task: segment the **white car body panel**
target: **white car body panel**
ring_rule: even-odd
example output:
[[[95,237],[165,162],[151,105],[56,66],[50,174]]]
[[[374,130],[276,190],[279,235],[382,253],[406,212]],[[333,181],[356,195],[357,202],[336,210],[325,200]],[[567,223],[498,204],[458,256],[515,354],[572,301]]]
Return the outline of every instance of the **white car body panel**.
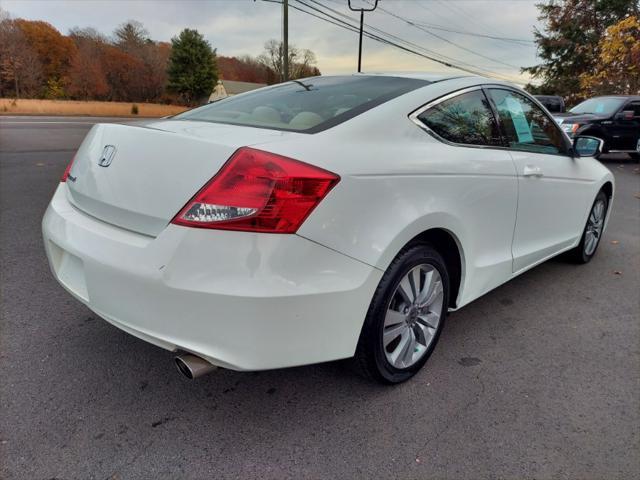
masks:
[[[579,242],[588,212],[599,188],[597,180],[602,169],[592,168],[589,159],[564,156],[512,151],[512,155],[518,171],[519,184],[518,213],[513,242],[514,272],[524,269],[557,252],[574,246]],[[540,175],[524,176],[527,169],[538,169]]]
[[[188,228],[170,225],[156,238],[134,233],[97,220],[73,207],[67,200],[67,186],[63,184],[58,187],[43,220],[46,250],[53,274],[67,290],[103,318],[128,332],[169,350],[179,349],[195,353],[217,365],[240,370],[261,370],[326,361],[352,356],[369,302],[383,272],[296,235],[274,235]]]
[[[77,152],[71,174],[81,178],[81,182],[69,182],[69,201],[91,215],[127,229],[154,236],[158,235],[176,213],[222,166],[236,149],[246,144],[247,136],[251,137],[253,144],[298,134],[236,126],[167,120],[162,123],[163,131],[155,128],[156,124],[148,123],[137,126],[114,124],[97,124],[90,131]],[[105,169],[98,162],[104,147],[113,144],[117,149],[112,163]]]
[[[475,76],[437,82],[393,99],[323,132],[309,134],[168,119],[141,123],[136,126],[96,125],[82,144],[71,172],[82,181],[60,184],[42,221],[45,246],[54,277],[71,293],[99,315],[120,328],[164,348],[192,352],[217,365],[240,370],[261,370],[333,360],[353,356],[368,307],[381,277],[399,251],[415,237],[433,228],[445,231],[456,241],[462,268],[459,291],[450,308],[459,308],[544,260],[578,244],[593,199],[606,182],[613,184],[612,174],[595,159],[517,152],[502,148],[474,148],[445,144],[411,121],[408,114],[428,102],[460,89],[494,82]],[[213,176],[237,148],[248,145],[309,163],[340,175],[341,180],[292,236],[191,228],[168,224],[172,217]],[[120,154],[107,169],[96,164],[106,144],[114,144]],[[543,177],[523,176],[525,167],[533,165],[542,169]]]

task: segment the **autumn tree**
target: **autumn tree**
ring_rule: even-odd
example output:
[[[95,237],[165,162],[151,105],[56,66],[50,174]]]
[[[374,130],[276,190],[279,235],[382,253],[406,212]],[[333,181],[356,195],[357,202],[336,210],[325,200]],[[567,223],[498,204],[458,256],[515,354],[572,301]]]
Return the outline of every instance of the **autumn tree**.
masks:
[[[70,81],[68,87],[68,92],[71,97],[85,100],[106,98],[109,92],[109,88],[103,66],[103,52],[108,40],[94,28],[79,29],[81,28],[70,29],[69,36],[75,43],[77,48],[76,53],[72,59],[69,72]]]
[[[179,95],[187,104],[192,104],[209,95],[217,82],[216,52],[197,30],[185,29],[177,37],[172,38],[171,54],[169,59],[168,76],[168,88]]]
[[[289,67],[288,78],[294,79],[312,76],[320,75],[320,71],[316,67],[316,59],[315,55],[311,50],[298,48],[293,45],[288,46]],[[264,66],[274,72],[277,80],[282,82],[284,70],[284,50],[282,42],[272,39],[265,43],[263,53],[257,58]]]
[[[593,71],[583,73],[580,77],[580,82],[583,95],[588,96],[598,95],[627,94],[640,95],[640,22],[638,17],[631,16],[609,27],[599,43],[598,48],[599,54]]]
[[[140,101],[142,98],[145,67],[144,63],[139,59],[113,46],[109,45],[104,48],[102,59],[103,66],[109,88],[109,94],[108,99],[114,101]]]
[[[167,71],[171,50],[171,44],[164,42],[148,42],[143,49],[141,56],[145,66],[144,91],[145,98],[149,101],[154,100],[158,100],[163,94],[168,78]]]
[[[134,55],[139,54],[145,44],[150,41],[148,32],[141,22],[133,20],[129,20],[122,24],[114,31],[115,45],[125,52]]]
[[[114,32],[114,38],[113,45],[123,52],[134,58],[138,75],[131,86],[131,95],[138,100],[153,101],[161,96],[167,82],[167,68],[170,50],[170,44],[163,42],[154,42],[149,37],[149,33],[142,23],[134,20],[128,20],[117,28]]]
[[[259,83],[273,83],[276,77],[274,72],[256,59],[248,55],[238,57],[233,57],[217,56],[217,62],[220,78],[227,80],[232,80]]]
[[[45,94],[54,98],[64,95],[64,86],[68,81],[68,73],[71,61],[76,52],[76,47],[72,39],[63,35],[49,23],[42,21],[32,21],[16,18],[15,23],[21,30],[28,44],[37,55],[42,65],[42,72],[46,83]]]
[[[538,5],[540,13],[539,19],[544,23],[544,30],[535,29],[534,34],[538,49],[538,55],[542,62],[538,65],[522,69],[535,79],[540,81],[540,85],[530,85],[528,89],[535,93],[557,94],[567,97],[569,102],[577,100],[580,90],[580,75],[593,70],[599,56],[599,42],[608,27],[631,15],[638,15],[639,4],[637,0],[549,0]]]
[[[85,42],[89,42],[95,45],[100,45],[108,43],[108,40],[106,36],[94,28],[90,27],[81,28],[76,26],[70,29],[68,35],[76,44]]]
[[[38,56],[28,42],[23,32],[15,21],[10,19],[5,13],[0,21],[0,91],[12,90],[16,98],[37,96],[41,89],[42,83],[42,66]]]

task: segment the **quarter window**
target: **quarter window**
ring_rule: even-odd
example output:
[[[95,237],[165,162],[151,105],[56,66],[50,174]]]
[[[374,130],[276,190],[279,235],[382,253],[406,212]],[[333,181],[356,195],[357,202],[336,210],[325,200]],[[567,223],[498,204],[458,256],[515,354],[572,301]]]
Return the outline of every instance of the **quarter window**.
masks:
[[[435,133],[444,139],[454,143],[471,145],[502,146],[498,127],[484,93],[479,89],[441,102],[417,116],[419,120]]]
[[[498,112],[500,126],[510,148],[538,153],[553,154],[563,154],[567,152],[567,146],[562,132],[540,108],[524,96],[510,90],[498,89],[490,89],[489,94]]]

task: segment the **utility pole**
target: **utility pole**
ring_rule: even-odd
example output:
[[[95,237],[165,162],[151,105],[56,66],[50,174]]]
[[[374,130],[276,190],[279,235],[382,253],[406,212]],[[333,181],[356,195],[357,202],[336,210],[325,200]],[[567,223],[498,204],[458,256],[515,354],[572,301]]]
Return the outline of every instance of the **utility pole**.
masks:
[[[288,45],[288,0],[282,0],[283,8],[283,41],[282,50],[283,54],[282,69],[282,81],[285,82],[289,80],[289,68]]]
[[[373,11],[377,8],[378,0],[374,0],[373,8],[364,9],[366,8],[353,8],[351,4],[351,0],[348,0],[348,5],[351,11],[360,11],[360,23],[359,38],[358,61],[358,72],[361,73],[362,51],[363,34],[364,18],[364,13],[365,11],[369,12]],[[284,0],[286,5],[287,0]]]

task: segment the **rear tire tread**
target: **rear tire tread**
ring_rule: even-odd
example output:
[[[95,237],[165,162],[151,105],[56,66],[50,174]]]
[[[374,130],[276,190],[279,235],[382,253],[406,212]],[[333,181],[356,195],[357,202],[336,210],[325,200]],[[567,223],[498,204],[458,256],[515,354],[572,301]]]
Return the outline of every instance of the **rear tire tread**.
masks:
[[[573,263],[580,264],[586,264],[595,256],[602,240],[602,236],[604,235],[604,227],[595,249],[591,255],[587,256],[584,252],[584,244],[586,236],[587,221],[583,230],[580,242],[576,247],[568,251],[566,255],[566,258]],[[590,216],[593,207],[599,199],[603,199],[605,203],[605,216],[603,221],[606,223],[609,204],[610,199],[604,191],[600,190],[596,196],[589,212]]]
[[[400,379],[391,379],[384,376],[376,364],[376,355],[372,347],[378,334],[375,328],[376,316],[382,304],[386,307],[387,302],[385,297],[392,281],[403,267],[404,263],[411,257],[418,254],[431,260],[440,267],[439,270],[443,281],[444,295],[443,311],[440,322],[438,336],[444,326],[445,319],[448,308],[449,278],[445,263],[441,255],[429,243],[412,243],[402,249],[391,263],[382,278],[372,298],[358,342],[355,355],[352,359],[351,365],[354,371],[366,379],[388,384],[400,383],[410,378],[419,370],[429,357],[438,340],[437,336],[423,360],[418,361],[416,369],[399,375]]]

